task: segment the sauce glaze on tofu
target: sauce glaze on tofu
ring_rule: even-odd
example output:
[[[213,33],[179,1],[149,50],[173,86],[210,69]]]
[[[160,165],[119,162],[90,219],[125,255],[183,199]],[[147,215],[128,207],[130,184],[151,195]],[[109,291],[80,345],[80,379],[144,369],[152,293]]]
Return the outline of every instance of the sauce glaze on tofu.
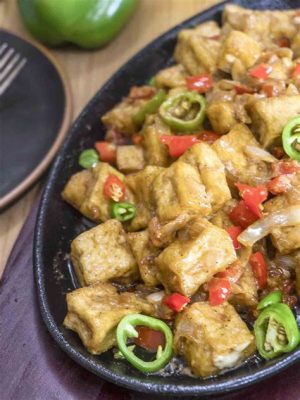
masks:
[[[276,354],[274,340],[283,347],[289,342],[283,324],[267,318],[263,349],[259,347],[254,321],[262,314],[262,299],[276,291],[280,293],[280,301],[293,309],[300,297],[300,150],[300,62],[300,10],[278,11],[255,11],[228,4],[224,7],[222,27],[212,20],[180,32],[174,54],[174,65],[157,72],[150,82],[140,86],[133,86],[127,96],[100,118],[107,131],[105,141],[95,143],[92,164],[70,177],[62,193],[63,199],[96,225],[74,238],[70,247],[70,255],[80,286],[66,296],[67,310],[64,325],[78,334],[89,352],[96,355],[117,347],[116,328],[126,315],[141,314],[165,321],[173,334],[173,354],[182,358],[195,377],[207,377],[241,364],[258,350],[260,354]],[[142,326],[143,338],[139,336],[133,340],[134,346],[155,349],[158,358],[164,345],[152,329]],[[285,136],[296,138],[294,143]]]

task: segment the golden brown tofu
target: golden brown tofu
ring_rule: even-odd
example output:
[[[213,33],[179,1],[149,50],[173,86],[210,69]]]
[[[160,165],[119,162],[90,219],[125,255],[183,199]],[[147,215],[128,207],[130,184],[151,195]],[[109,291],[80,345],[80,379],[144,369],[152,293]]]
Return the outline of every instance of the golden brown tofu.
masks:
[[[105,114],[103,116],[101,119],[103,123],[107,128],[111,128],[116,130],[116,131],[130,135],[137,131],[136,127],[132,120],[133,115],[137,113],[142,105],[146,103],[148,99],[133,99],[129,97],[126,97],[119,103]]]
[[[138,278],[138,269],[137,264],[127,241],[126,235],[119,221],[112,219],[81,234],[75,238],[71,244],[71,259],[74,266],[77,277],[82,286],[89,285],[99,282],[106,282],[112,280],[123,282],[129,282]]]
[[[214,21],[209,21],[193,29],[188,29],[180,31],[174,55],[175,60],[183,65],[188,72],[192,75],[196,75],[203,72],[214,72],[216,69],[216,63],[220,47],[220,43],[213,38],[220,34],[220,29]]]
[[[155,210],[160,222],[167,222],[172,220],[182,214],[193,215],[193,216],[198,215],[207,216],[211,211],[210,200],[206,192],[205,187],[202,182],[198,171],[195,167],[177,159],[172,165],[157,176],[153,183],[153,197],[155,206]]]
[[[146,122],[143,131],[143,140],[142,144],[144,149],[145,155],[146,164],[151,165],[165,167],[171,163],[171,159],[166,145],[161,142],[160,137],[162,134],[166,135],[170,134],[170,130],[162,121],[158,116],[150,116],[146,118]]]
[[[110,218],[110,214],[109,209],[110,201],[105,195],[103,190],[106,179],[112,174],[117,176],[120,180],[124,181],[124,175],[108,164],[107,163],[99,162],[96,166],[88,170],[84,170],[72,176],[67,183],[62,193],[62,198],[80,211],[86,217],[96,222],[105,221]],[[132,196],[129,190],[126,190],[126,201],[132,202]]]
[[[187,296],[193,295],[203,283],[207,282],[218,272],[222,271],[236,260],[236,254],[231,239],[226,231],[217,227],[203,219],[197,219],[190,222],[182,231],[178,233],[178,238],[162,251],[156,259],[156,263],[159,273],[159,279],[167,291],[180,293]]]
[[[280,141],[283,128],[290,119],[300,114],[300,95],[293,96],[281,96],[262,99],[259,99],[248,104],[246,108],[252,121],[252,129],[258,136],[259,140],[263,147],[268,147],[275,141]]]
[[[266,182],[270,177],[270,169],[267,163],[251,157],[247,151],[246,146],[261,147],[251,132],[248,127],[242,124],[236,124],[230,131],[228,134],[224,135],[219,139],[215,141],[212,147],[216,152],[218,156],[225,166],[228,182],[232,183],[238,181],[251,185],[255,185]]]
[[[246,9],[236,5],[232,4],[228,4],[224,7],[223,16],[223,22],[226,27],[230,26],[231,29],[242,31],[249,35],[257,40],[267,41],[269,40],[271,19],[268,12],[263,12]]]
[[[210,104],[207,109],[207,116],[212,126],[214,131],[220,134],[224,134],[230,131],[237,122],[235,114],[234,103],[227,101],[215,101]]]
[[[146,286],[155,286],[159,284],[159,281],[157,277],[157,268],[155,264],[155,258],[160,254],[160,249],[156,247],[151,243],[149,234],[148,230],[137,232],[127,234],[127,238],[133,254],[138,264],[141,277],[144,282]]]
[[[194,145],[180,157],[180,161],[185,162],[197,168],[206,191],[213,213],[219,209],[232,197],[226,180],[225,169],[216,152],[207,144],[202,142]]]
[[[232,304],[236,304],[247,307],[255,307],[258,302],[257,285],[256,280],[253,274],[252,270],[248,264],[247,264],[241,277],[237,282],[232,284],[232,291],[229,300]]]
[[[300,226],[295,226],[285,227],[281,228],[279,224],[276,228],[271,231],[271,236],[273,244],[282,254],[287,254],[300,248]],[[293,179],[292,183],[293,185],[291,189],[282,195],[278,195],[270,200],[264,203],[264,213],[269,214],[281,210],[283,210],[291,206],[300,205],[300,176],[298,175]]]
[[[156,86],[160,87],[161,88],[168,88],[166,89],[181,87],[186,85],[186,77],[188,76],[187,72],[184,67],[180,64],[178,64],[164,69],[158,72],[155,76],[155,80]]]
[[[174,349],[176,353],[183,356],[194,374],[200,377],[204,377],[218,373],[224,369],[232,367],[243,361],[255,351],[254,337],[233,307],[226,302],[218,306],[211,306],[207,303],[198,302],[193,304],[185,309],[177,318],[174,339]]]
[[[154,206],[152,198],[152,187],[154,179],[165,169],[160,167],[154,166],[148,166],[141,171],[137,173],[126,176],[126,184],[127,186],[133,194],[134,198],[134,202],[136,206],[136,215],[133,220],[132,219],[128,225],[128,229],[131,231],[141,230],[146,228],[151,218],[152,211],[154,210]]]
[[[224,206],[215,213],[214,214],[210,220],[210,222],[219,227],[225,229],[229,227],[234,226],[233,225],[229,217],[229,214],[232,209],[237,205],[238,201],[235,199],[229,199],[224,205]]]
[[[236,59],[239,59],[246,68],[253,66],[260,56],[262,49],[260,43],[258,42],[250,36],[240,31],[234,30],[229,32],[229,33],[222,44],[218,59],[218,68],[226,72],[231,73],[232,66]]]
[[[144,158],[143,151],[140,147],[133,145],[125,145],[123,146],[118,146],[116,153],[116,161],[118,169],[125,174],[130,173],[136,172],[144,168]]]
[[[77,289],[67,294],[66,298],[68,311],[64,321],[64,326],[76,332],[79,336],[84,345],[91,354],[101,354],[116,345],[116,338],[115,331],[118,324],[123,317],[129,314],[142,312],[148,314],[153,314],[153,306],[134,294],[125,292],[118,295],[116,288],[110,284],[105,283],[101,283],[95,285]]]
[[[293,52],[295,57],[300,57],[300,32],[298,32],[294,37],[292,42],[291,44],[291,48]]]

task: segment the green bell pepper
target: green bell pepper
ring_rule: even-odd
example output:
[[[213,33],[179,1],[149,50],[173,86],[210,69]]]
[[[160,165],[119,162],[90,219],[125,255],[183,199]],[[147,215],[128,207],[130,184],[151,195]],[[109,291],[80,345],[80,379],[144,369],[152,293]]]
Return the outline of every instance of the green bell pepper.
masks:
[[[282,133],[282,141],[284,150],[288,156],[295,160],[300,161],[300,116],[298,116],[290,120],[285,126]]]
[[[296,348],[300,341],[300,335],[295,317],[289,307],[285,304],[281,303],[277,303],[264,308],[255,322],[254,327],[254,331],[258,350],[261,356],[266,359],[271,359],[282,353],[286,353],[291,351]]]
[[[116,334],[117,342],[120,351],[127,360],[130,363],[139,370],[145,373],[155,372],[158,371],[165,366],[172,357],[173,337],[172,332],[166,323],[158,319],[140,314],[129,314],[122,319],[118,325]],[[165,345],[163,350],[161,346],[158,347],[155,361],[144,361],[135,355],[130,347],[126,345],[127,338],[138,338],[138,333],[134,326],[144,326],[164,332],[165,338]]]
[[[199,130],[205,118],[206,105],[206,101],[204,97],[195,92],[185,91],[187,92],[180,93],[170,97],[160,106],[159,111],[162,120],[173,130],[181,132],[191,132]]]
[[[31,33],[35,37],[48,45],[55,46],[62,45],[66,43],[72,43],[84,48],[90,49],[105,45],[115,37],[125,24],[134,11],[138,3],[137,0],[18,0],[19,9],[25,25]]]
[[[86,169],[91,168],[98,162],[99,162],[99,157],[97,152],[93,149],[86,149],[80,154],[78,162],[80,166],[81,166]]]

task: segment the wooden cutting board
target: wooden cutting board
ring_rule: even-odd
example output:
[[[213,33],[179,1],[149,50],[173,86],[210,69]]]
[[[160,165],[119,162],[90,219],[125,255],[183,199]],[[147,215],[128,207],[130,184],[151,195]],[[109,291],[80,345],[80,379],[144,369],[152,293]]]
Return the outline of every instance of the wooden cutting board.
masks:
[[[56,399],[67,400],[152,400],[162,398],[129,391],[105,382],[76,364],[59,349],[48,332],[40,316],[33,273],[32,257],[33,235],[38,203],[36,202],[17,240],[7,263],[0,287],[0,369],[1,373],[0,386],[0,400],[52,400]],[[225,396],[221,399],[242,400],[300,400],[300,363],[275,377],[238,394]]]

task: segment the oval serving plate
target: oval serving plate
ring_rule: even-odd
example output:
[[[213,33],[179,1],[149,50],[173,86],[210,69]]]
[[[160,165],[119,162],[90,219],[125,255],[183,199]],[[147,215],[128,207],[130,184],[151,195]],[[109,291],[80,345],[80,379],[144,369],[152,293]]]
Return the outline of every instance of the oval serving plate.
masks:
[[[275,374],[300,359],[300,349],[267,362],[254,355],[245,363],[216,377],[201,379],[186,375],[180,375],[176,370],[163,376],[158,374],[146,376],[124,362],[115,360],[111,350],[99,356],[93,356],[86,351],[76,334],[64,328],[62,324],[66,311],[65,293],[77,287],[68,258],[71,241],[80,233],[88,228],[90,224],[78,213],[62,200],[60,194],[69,177],[80,169],[77,162],[79,153],[85,148],[92,147],[94,142],[104,136],[104,130],[99,117],[115,105],[128,91],[133,84],[142,84],[159,70],[172,62],[172,56],[178,31],[210,19],[220,22],[221,12],[225,3],[221,3],[175,27],[154,41],[142,50],[117,72],[102,88],[85,108],[73,126],[53,166],[42,198],[36,227],[34,249],[34,264],[38,293],[42,316],[51,334],[60,347],[79,364],[101,377],[118,385],[142,392],[179,395],[216,395],[240,389]],[[256,1],[251,2],[252,8],[267,9],[293,8],[293,1],[274,0]],[[242,0],[234,2],[245,7],[249,6],[249,1]]]

